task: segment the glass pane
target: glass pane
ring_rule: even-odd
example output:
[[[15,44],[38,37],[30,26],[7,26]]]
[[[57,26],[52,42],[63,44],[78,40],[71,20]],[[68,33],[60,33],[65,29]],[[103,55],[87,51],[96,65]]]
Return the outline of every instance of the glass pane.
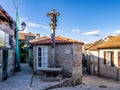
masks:
[[[38,66],[41,67],[41,63],[38,63]]]
[[[41,52],[41,47],[40,48],[39,46],[38,51]]]
[[[41,57],[38,57],[38,62],[41,62]]]
[[[41,56],[41,52],[38,52],[38,56]]]

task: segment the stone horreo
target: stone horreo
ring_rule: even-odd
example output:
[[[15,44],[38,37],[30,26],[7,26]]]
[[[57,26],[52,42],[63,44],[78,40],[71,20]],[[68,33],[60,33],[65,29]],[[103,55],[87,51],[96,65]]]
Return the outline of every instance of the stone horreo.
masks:
[[[58,77],[62,79],[65,78],[70,78],[72,79],[72,83],[70,84],[75,85],[81,83],[82,77],[82,48],[83,42],[81,42],[67,38],[60,36],[56,36],[55,39],[55,45],[56,43],[55,50],[54,64],[52,61],[52,55],[51,51],[52,49],[51,45],[52,43],[52,39],[48,37],[44,36],[46,37],[40,37],[39,39],[35,40],[30,40],[31,47],[31,51],[33,55],[33,70],[38,73],[47,77],[54,77],[58,78]]]

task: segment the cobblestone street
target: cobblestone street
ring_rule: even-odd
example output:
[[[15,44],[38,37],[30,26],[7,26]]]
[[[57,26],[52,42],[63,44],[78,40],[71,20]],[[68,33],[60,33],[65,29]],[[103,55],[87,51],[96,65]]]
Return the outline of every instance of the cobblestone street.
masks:
[[[20,72],[14,73],[16,74],[10,77],[6,80],[5,81],[0,83],[0,90],[47,90],[45,89],[51,86],[53,86],[59,83],[60,82],[45,82],[40,80],[40,76],[35,75],[33,78],[32,83],[31,80],[33,73],[31,69],[29,68],[27,64],[22,64],[22,71]],[[83,79],[83,83],[84,84],[73,87],[66,87],[51,89],[52,90],[120,90],[120,82],[114,81],[116,80],[102,78],[97,76],[85,75],[84,75]]]
[[[29,89],[30,87],[29,88],[31,80],[32,74],[32,70],[25,64],[23,64],[22,67],[22,71],[21,72],[17,72],[12,76],[10,77],[6,80],[0,83],[0,90],[31,90]]]
[[[17,72],[12,76],[10,77],[6,80],[0,83],[0,90],[43,90],[51,86],[58,84],[60,82],[47,82],[41,81],[40,76],[36,75],[33,77],[33,78],[32,80],[33,73],[31,69],[28,65],[29,64],[21,64],[22,69],[21,72]]]
[[[68,87],[53,89],[56,90],[120,90],[120,82],[110,79],[106,79],[101,77],[89,75],[84,75],[83,80],[83,84],[81,85],[79,85],[75,87]]]

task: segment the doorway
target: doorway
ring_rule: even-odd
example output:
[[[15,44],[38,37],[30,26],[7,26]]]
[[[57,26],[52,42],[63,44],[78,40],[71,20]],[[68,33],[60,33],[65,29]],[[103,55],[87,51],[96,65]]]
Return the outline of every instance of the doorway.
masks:
[[[2,66],[3,64],[2,69],[2,78],[3,80],[7,79],[7,69],[8,57],[8,50],[3,50],[3,57]]]

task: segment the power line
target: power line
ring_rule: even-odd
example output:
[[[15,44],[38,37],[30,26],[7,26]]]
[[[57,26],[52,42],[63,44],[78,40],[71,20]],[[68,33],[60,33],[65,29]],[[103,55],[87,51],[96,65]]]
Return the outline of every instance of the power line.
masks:
[[[18,12],[18,4],[16,7],[16,4],[14,0],[13,1],[14,7],[16,12]]]

